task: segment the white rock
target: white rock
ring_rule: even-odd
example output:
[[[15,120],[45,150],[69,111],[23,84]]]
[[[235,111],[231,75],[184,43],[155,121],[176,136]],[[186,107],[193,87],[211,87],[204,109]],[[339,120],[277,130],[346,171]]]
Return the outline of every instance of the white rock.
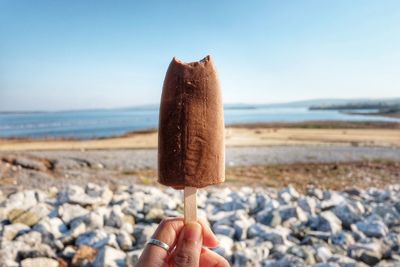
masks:
[[[332,255],[332,253],[327,247],[323,246],[320,246],[316,248],[315,259],[319,262],[327,262],[328,260]]]
[[[362,232],[369,237],[376,237],[378,238],[383,237],[387,235],[389,230],[388,229],[386,225],[381,221],[378,219],[372,218],[365,221],[361,221],[356,224],[357,228]]]
[[[138,250],[131,251],[127,253],[125,264],[126,264],[126,267],[135,267],[143,251],[142,249],[138,249]]]
[[[58,199],[59,203],[65,203],[78,204],[83,206],[90,205],[107,205],[111,201],[113,194],[111,190],[107,187],[95,185],[95,184],[90,183],[86,186],[86,190],[79,186],[73,185],[68,186],[64,191],[59,192]]]
[[[5,225],[3,229],[2,235],[1,235],[3,240],[7,240],[9,241],[13,240],[16,236],[30,231],[30,227],[26,226],[25,224],[19,223],[14,223],[16,224]]]
[[[27,233],[26,233],[17,237],[16,240],[16,241],[20,241],[30,246],[34,246],[42,242],[42,234],[36,231],[32,231]]]
[[[0,256],[0,263],[7,262],[11,262],[15,261],[17,256],[18,252],[25,250],[30,250],[31,246],[21,241],[2,241],[1,243]]]
[[[289,203],[298,199],[300,195],[299,194],[294,187],[290,185],[286,188],[280,191],[279,191],[278,195],[280,199],[283,203]]]
[[[286,238],[288,233],[288,229],[282,227],[278,228],[271,228],[261,224],[257,223],[250,226],[247,234],[248,238],[260,238],[264,240],[265,241],[269,241],[273,243],[274,244],[285,244],[286,242]]]
[[[219,246],[216,252],[225,257],[230,257],[228,256],[232,255],[232,248],[234,243],[232,239],[227,236],[223,235],[216,235],[216,236],[219,241]]]
[[[92,247],[96,249],[100,248],[108,244],[111,238],[109,234],[102,230],[92,230],[94,231],[87,232],[78,236],[75,242],[76,247],[77,246],[86,245]]]
[[[143,247],[144,245],[150,238],[154,233],[157,227],[157,224],[147,225],[138,224],[134,229],[134,233],[133,234],[135,238],[136,242],[136,247]]]
[[[84,222],[83,221],[79,221],[71,226],[71,229],[65,233],[66,234],[62,236],[60,240],[64,243],[64,244],[69,243],[76,239],[79,235],[84,234],[86,231],[86,226]]]
[[[120,228],[122,226],[123,222],[124,215],[122,211],[120,206],[116,205],[114,205],[108,218],[106,218],[105,225],[116,228]]]
[[[310,215],[314,215],[316,210],[317,202],[315,199],[315,198],[307,196],[303,196],[299,198],[297,202],[299,207],[304,211]]]
[[[310,219],[310,225],[312,229],[318,231],[336,233],[342,230],[341,222],[335,215],[335,214],[330,211],[325,211],[314,217]]]
[[[217,226],[213,227],[213,230],[216,235],[223,235],[227,236],[232,239],[235,233],[235,229],[229,226],[225,225],[216,225]]]
[[[42,266],[51,267],[58,267],[59,265],[58,261],[54,260],[54,259],[42,257],[37,257],[39,258],[28,258],[21,261],[21,267],[44,267]]]
[[[349,228],[350,228],[351,224],[355,223],[361,220],[362,219],[361,215],[357,209],[351,205],[346,203],[343,203],[339,205],[332,209],[333,213],[341,220],[344,227]]]
[[[76,251],[75,247],[71,246],[67,246],[67,248],[66,246],[62,252],[62,255],[63,257],[68,259],[72,259],[76,252]]]
[[[288,206],[281,206],[279,210],[279,211],[282,221],[285,221],[289,219],[294,218],[302,222],[307,221],[308,217],[307,216],[301,208],[297,207],[290,206],[286,205]]]
[[[345,202],[345,198],[336,192],[331,191],[329,192],[324,192],[327,194],[327,198],[320,202],[318,206],[320,210],[326,210],[334,207],[341,204],[341,203]]]
[[[79,205],[75,205],[67,203],[66,203],[61,206],[60,206],[58,211],[61,218],[66,224],[68,224],[75,219],[83,217],[89,213],[89,211]]]
[[[132,237],[128,233],[124,231],[119,231],[121,232],[117,234],[116,239],[120,248],[125,251],[131,250],[132,248]]]
[[[17,208],[23,210],[27,210],[37,204],[36,192],[33,190],[25,190],[27,191],[23,191],[15,193],[9,196],[4,206],[9,210],[13,208]]]
[[[120,267],[125,265],[125,261],[126,255],[123,251],[118,250],[108,246],[106,246],[99,250],[98,252],[94,263],[93,264],[94,267]]]
[[[61,237],[63,234],[67,232],[67,227],[61,219],[57,217],[52,218],[46,217],[45,217],[36,224],[33,228],[33,230],[37,231],[43,234],[50,233],[57,239]]]

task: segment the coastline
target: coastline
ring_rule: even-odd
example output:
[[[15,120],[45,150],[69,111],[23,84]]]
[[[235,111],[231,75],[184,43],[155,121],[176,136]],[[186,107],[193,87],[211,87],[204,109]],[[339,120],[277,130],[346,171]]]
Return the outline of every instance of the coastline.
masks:
[[[225,134],[226,135],[225,142],[227,147],[293,145],[336,145],[351,146],[400,147],[400,123],[392,122],[382,122],[320,121],[314,122],[282,123],[266,123],[240,124],[227,126]],[[49,138],[43,139],[21,138],[0,138],[0,151],[27,151],[50,150],[99,150],[122,149],[152,149],[157,148],[157,130],[141,130],[143,131],[132,132],[119,136],[106,138],[84,139],[65,139]]]

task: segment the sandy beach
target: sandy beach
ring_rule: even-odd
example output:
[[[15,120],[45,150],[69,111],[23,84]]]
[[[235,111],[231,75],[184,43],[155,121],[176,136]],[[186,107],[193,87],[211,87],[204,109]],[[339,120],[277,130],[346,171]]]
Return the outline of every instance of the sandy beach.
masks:
[[[400,179],[398,171],[400,159],[400,131],[397,124],[344,123],[315,123],[251,125],[239,125],[226,128],[226,148],[227,186],[237,186],[243,184],[252,184],[259,186],[283,187],[292,184],[299,190],[304,191],[308,185],[320,182],[319,186],[333,189],[354,186],[362,187],[369,186],[381,187],[393,183],[398,183]],[[128,134],[124,136],[103,139],[83,140],[45,140],[23,139],[4,139],[0,141],[0,181],[3,191],[13,191],[19,188],[62,186],[72,183],[82,185],[92,182],[114,185],[137,183],[156,185],[157,131],[148,131]]]
[[[226,128],[225,135],[226,147],[255,146],[294,145],[332,145],[384,147],[400,147],[400,127],[398,123],[380,125],[376,124],[370,125],[361,123],[355,124],[337,123],[323,124],[325,123],[308,124],[263,124],[232,126]],[[157,131],[147,131],[145,132],[131,133],[124,136],[118,137],[88,140],[57,140],[13,139],[0,139],[0,151],[27,151],[50,150],[67,150],[120,149],[134,149],[157,148]]]

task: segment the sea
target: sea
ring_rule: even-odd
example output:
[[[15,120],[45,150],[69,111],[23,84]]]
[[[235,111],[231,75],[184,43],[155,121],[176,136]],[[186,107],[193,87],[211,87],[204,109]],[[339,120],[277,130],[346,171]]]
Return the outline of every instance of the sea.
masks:
[[[87,110],[73,111],[43,112],[0,112],[0,137],[5,138],[72,138],[81,139],[102,138],[118,136],[131,132],[156,129],[158,125],[158,121],[159,111],[157,107],[140,107],[136,108]],[[349,115],[342,112],[330,110],[310,110],[306,107],[243,106],[231,106],[225,108],[225,125],[255,123],[285,122],[324,121],[330,121],[334,120],[345,121],[391,121],[400,122],[400,119],[377,116],[359,115]]]

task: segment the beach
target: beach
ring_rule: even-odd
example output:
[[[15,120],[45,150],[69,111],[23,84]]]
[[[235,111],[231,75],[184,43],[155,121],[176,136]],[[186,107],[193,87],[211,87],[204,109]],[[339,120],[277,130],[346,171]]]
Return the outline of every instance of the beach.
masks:
[[[342,187],[361,186],[359,187],[374,186],[381,187],[400,181],[398,170],[400,159],[400,142],[399,125],[392,123],[357,123],[343,122],[339,123],[313,122],[315,123],[279,124],[261,124],[239,125],[227,127],[225,132],[227,177],[226,186],[238,186],[243,185],[282,187],[292,184],[300,191],[304,191],[307,185],[317,184],[321,187],[335,189]],[[84,185],[89,182],[108,184],[115,187],[121,184],[128,185],[133,183],[157,185],[157,131],[144,131],[111,138],[99,138],[91,140],[50,139],[0,139],[0,183],[4,191],[11,192],[21,188],[64,186],[71,183]]]

